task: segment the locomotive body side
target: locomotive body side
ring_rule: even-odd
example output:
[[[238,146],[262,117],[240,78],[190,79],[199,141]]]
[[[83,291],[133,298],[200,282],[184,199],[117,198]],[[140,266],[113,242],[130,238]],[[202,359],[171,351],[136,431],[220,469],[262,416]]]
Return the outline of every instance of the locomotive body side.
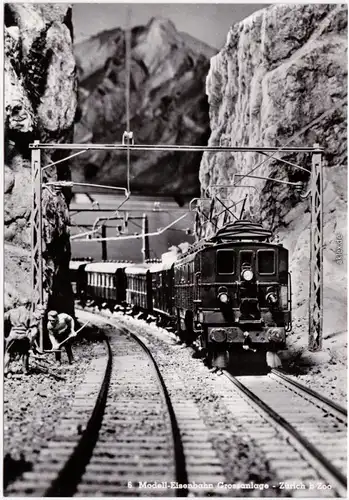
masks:
[[[178,260],[174,265],[174,312],[176,316],[178,333],[182,336],[184,331],[185,340],[193,340],[194,335],[194,318],[197,307],[197,278],[200,267],[199,253],[193,253]]]

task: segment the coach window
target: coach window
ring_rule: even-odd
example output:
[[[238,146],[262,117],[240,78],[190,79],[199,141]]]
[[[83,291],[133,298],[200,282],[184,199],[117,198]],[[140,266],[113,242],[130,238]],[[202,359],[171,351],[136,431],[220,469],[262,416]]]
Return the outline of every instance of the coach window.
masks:
[[[264,275],[270,275],[275,274],[275,252],[272,250],[260,250],[257,252],[258,270],[259,274]]]
[[[217,250],[216,255],[216,263],[217,273],[221,275],[228,274],[234,274],[235,270],[235,252],[232,250]]]

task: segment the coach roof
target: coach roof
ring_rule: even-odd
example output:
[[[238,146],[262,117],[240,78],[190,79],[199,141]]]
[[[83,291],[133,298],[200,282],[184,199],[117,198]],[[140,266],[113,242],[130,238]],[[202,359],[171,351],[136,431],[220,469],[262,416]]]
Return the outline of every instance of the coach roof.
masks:
[[[89,272],[96,272],[107,273],[111,274],[116,272],[119,269],[123,269],[130,265],[130,263],[114,262],[93,262],[95,263],[87,264],[84,271]]]
[[[89,264],[89,261],[79,260],[75,260],[77,261],[70,261],[69,265],[69,269],[72,270],[76,270],[80,268],[81,266]]]
[[[144,275],[148,273],[150,269],[151,265],[143,264],[145,265],[139,264],[137,265],[130,266],[125,269],[125,273],[131,275]]]
[[[174,263],[172,262],[162,262],[160,263],[152,264],[149,269],[151,273],[154,273],[171,269]]]

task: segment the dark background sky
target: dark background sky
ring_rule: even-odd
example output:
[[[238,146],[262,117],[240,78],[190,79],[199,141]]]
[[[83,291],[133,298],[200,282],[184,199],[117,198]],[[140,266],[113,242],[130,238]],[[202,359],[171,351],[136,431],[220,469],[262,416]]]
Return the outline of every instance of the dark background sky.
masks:
[[[75,41],[78,42],[104,30],[127,26],[128,7],[130,11],[131,26],[140,25],[145,25],[151,17],[163,17],[172,20],[178,31],[183,31],[197,38],[218,49],[224,45],[229,28],[234,24],[247,17],[252,13],[267,6],[267,4],[221,4],[217,3],[205,4],[189,4],[173,3],[165,4],[161,3],[145,4],[130,3],[126,4],[118,3],[74,3],[73,9],[75,36]]]

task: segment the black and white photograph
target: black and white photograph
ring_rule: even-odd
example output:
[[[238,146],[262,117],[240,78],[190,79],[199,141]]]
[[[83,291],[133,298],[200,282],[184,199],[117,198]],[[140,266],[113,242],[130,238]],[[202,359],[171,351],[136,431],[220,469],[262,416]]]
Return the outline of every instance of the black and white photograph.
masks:
[[[347,123],[348,5],[337,3],[249,3],[15,2],[2,4],[3,28],[3,324],[4,328],[2,406],[3,497],[242,497],[347,498]]]

